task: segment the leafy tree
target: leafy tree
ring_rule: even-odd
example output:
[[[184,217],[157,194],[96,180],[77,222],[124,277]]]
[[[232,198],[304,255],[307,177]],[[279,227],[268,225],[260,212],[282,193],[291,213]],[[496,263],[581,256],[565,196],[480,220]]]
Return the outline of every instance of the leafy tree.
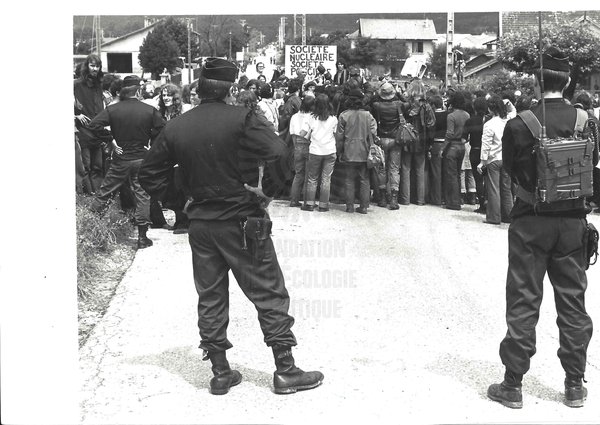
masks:
[[[446,71],[446,47],[445,43],[440,43],[438,44],[434,44],[433,48],[433,52],[430,57],[430,72],[440,79],[444,79]],[[478,55],[486,52],[486,49],[480,49],[476,48],[464,47],[458,45],[454,48],[463,52],[463,60],[468,61]]]
[[[542,41],[542,47],[554,46],[567,54],[571,65],[571,82],[565,91],[564,95],[567,99],[572,97],[577,83],[594,71],[600,68],[600,37],[593,32],[585,23],[574,24],[563,19],[554,24],[547,23],[543,26]],[[537,28],[505,34],[500,41],[498,56],[504,65],[510,69],[521,72],[531,72],[535,61],[539,54],[539,34]]]
[[[229,46],[229,32],[232,31],[232,49],[233,47],[233,33],[240,34],[239,40],[242,41],[243,37],[241,35],[242,29],[235,21],[230,18],[225,16],[206,15],[198,17],[198,34],[200,34],[200,53],[204,56],[228,56]]]
[[[323,37],[320,35],[314,35],[308,38],[306,44],[309,45],[331,45],[336,43],[330,43],[329,37]],[[301,44],[301,37],[297,37],[296,41],[295,39],[295,44]]]
[[[181,56],[185,57],[187,62],[188,54],[188,34],[187,23],[185,19],[180,19],[170,16],[164,22],[167,32],[172,39],[177,43]],[[200,54],[200,46],[197,37],[192,35],[190,31],[190,47],[192,60]]]
[[[92,46],[90,40],[83,40],[85,41],[76,42],[74,45],[74,49],[73,53],[76,54],[86,54],[86,55],[90,53]]]
[[[361,67],[376,63],[385,55],[384,49],[380,41],[366,37],[360,37],[355,40],[355,47],[353,48],[349,47],[350,42],[339,42],[338,47],[338,55],[346,59],[347,63],[357,65]]]
[[[144,70],[152,73],[152,79],[158,79],[161,72],[166,68],[168,72],[173,72],[179,63],[178,58],[181,54],[177,43],[170,35],[165,24],[161,22],[147,35],[140,47],[140,52],[138,56],[140,64]]]
[[[430,72],[435,75],[439,79],[445,79],[446,67],[446,45],[441,43],[439,44],[434,44],[432,53],[430,56]]]
[[[505,69],[502,69],[489,78],[483,79],[476,77],[470,77],[465,80],[462,87],[469,91],[473,92],[477,90],[482,90],[488,93],[500,94],[503,92],[514,92],[519,89],[523,95],[534,95],[533,84],[533,79],[530,75],[512,72]]]
[[[388,40],[382,46],[385,57],[390,60],[405,59],[409,56],[409,51],[407,46],[405,42],[397,40]]]

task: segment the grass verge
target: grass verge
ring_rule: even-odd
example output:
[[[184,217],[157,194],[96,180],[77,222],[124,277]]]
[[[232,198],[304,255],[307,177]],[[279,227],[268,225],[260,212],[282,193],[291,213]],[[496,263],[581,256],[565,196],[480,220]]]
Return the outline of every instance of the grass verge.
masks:
[[[131,213],[123,212],[118,201],[112,202],[105,214],[101,217],[93,212],[88,208],[93,198],[88,196],[76,195],[77,264],[78,322],[79,326],[78,337],[80,347],[84,344],[95,325],[102,317],[108,307],[118,285],[134,258],[136,249],[134,227],[131,222]]]

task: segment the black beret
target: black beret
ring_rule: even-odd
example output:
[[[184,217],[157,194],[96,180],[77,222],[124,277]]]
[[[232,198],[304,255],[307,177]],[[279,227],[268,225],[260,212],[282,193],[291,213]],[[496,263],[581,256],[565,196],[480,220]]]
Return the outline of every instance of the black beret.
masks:
[[[139,86],[142,79],[135,75],[128,75],[123,79],[122,88],[128,87],[131,86]]]
[[[202,68],[201,73],[202,77],[209,79],[233,82],[236,80],[238,72],[237,66],[232,62],[219,58],[207,58]]]
[[[568,73],[570,70],[569,60],[568,56],[556,48],[554,47],[549,47],[543,54],[543,62],[542,67],[545,69],[566,72]],[[534,68],[540,68],[540,58],[538,57],[534,65]]]

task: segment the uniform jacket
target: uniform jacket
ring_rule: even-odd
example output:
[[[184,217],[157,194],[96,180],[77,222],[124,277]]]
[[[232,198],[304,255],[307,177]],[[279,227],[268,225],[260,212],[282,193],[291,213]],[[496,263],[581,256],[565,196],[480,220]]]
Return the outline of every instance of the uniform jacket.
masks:
[[[535,158],[532,153],[535,139],[519,116],[508,121],[505,127],[502,139],[503,153],[503,165],[513,180],[527,191],[534,192],[536,184],[536,173]],[[546,134],[548,138],[569,137],[573,135],[576,119],[576,109],[561,98],[545,99],[546,113]],[[543,215],[573,217],[584,218],[589,209],[582,207],[573,207],[576,203],[569,201],[560,201],[555,203],[555,211],[534,211],[534,207],[519,198],[517,198],[510,216],[516,217],[524,215]],[[542,123],[542,108],[540,103],[531,110]]]
[[[370,112],[363,110],[348,109],[341,113],[338,120],[338,125],[335,136],[338,147],[338,152],[341,151],[340,160],[344,162],[366,162],[370,147],[371,141],[377,133],[377,124]]]
[[[166,123],[158,110],[136,98],[128,98],[111,105],[97,115],[92,121],[89,126],[92,131],[100,131],[106,126],[110,126],[112,135],[119,146],[123,149],[123,153],[119,157],[120,159],[127,160],[143,159],[147,152],[146,146],[148,146],[150,141],[156,138]]]
[[[256,113],[243,107],[228,105],[223,102],[203,100],[199,106],[169,121],[152,146],[139,172],[139,179],[142,186],[150,195],[162,199],[167,190],[173,166],[179,164],[184,183],[193,199],[187,210],[190,219],[218,220],[230,220],[248,216],[263,214],[258,198],[244,188],[244,182],[252,186],[257,186],[259,160],[268,161],[262,188],[267,195],[271,195],[283,185],[289,173],[283,161],[279,161],[287,149],[284,143],[265,122],[258,119]]]

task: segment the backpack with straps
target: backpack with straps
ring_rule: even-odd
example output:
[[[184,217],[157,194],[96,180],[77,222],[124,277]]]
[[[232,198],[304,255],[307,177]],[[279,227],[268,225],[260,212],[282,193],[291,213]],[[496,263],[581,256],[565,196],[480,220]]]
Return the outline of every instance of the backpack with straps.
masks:
[[[582,134],[587,125],[588,117],[585,111],[576,108],[577,114],[573,137],[567,138],[541,139],[542,126],[536,116],[529,110],[522,111],[518,114],[530,131],[536,140],[533,151],[536,167],[536,185],[534,193],[528,192],[520,186],[517,187],[516,195],[523,200],[533,205],[550,204],[557,201],[574,200],[580,200],[584,203],[585,197],[593,195],[593,160],[594,142],[590,137],[584,138]]]

